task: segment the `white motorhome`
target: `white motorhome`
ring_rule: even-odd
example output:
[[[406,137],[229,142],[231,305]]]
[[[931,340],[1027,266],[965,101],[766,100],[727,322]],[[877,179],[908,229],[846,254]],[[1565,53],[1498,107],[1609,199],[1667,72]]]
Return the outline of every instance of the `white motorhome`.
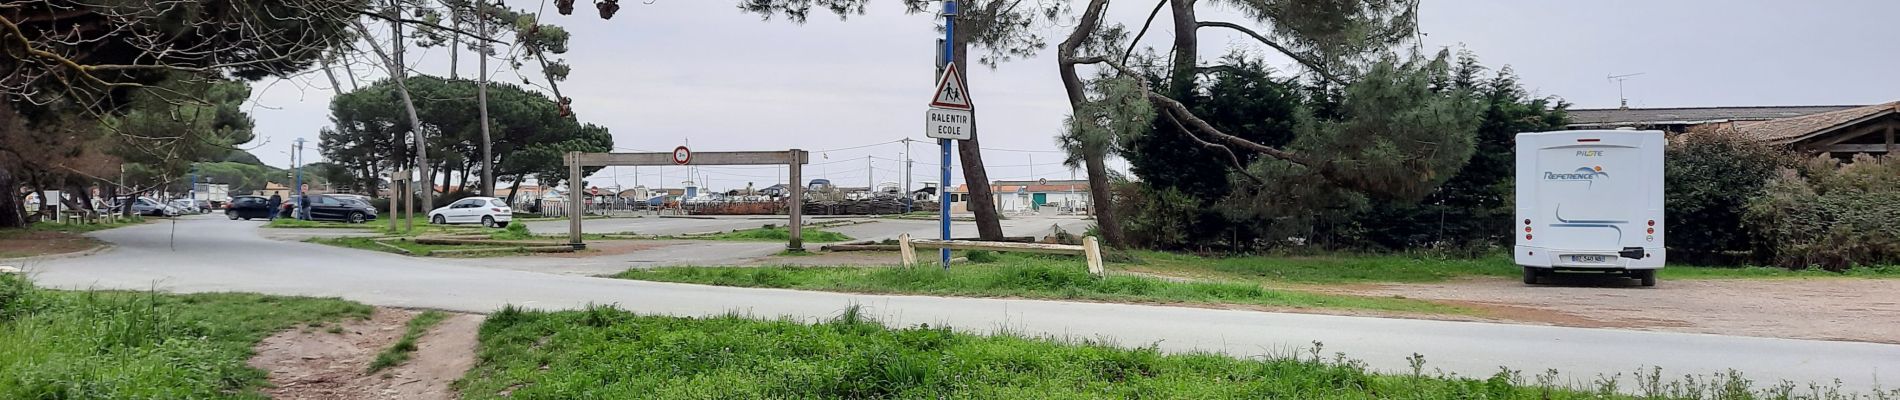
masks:
[[[1521,133],[1516,136],[1516,209],[1514,259],[1524,270],[1524,283],[1535,284],[1541,277],[1560,270],[1620,273],[1639,280],[1643,286],[1655,286],[1655,272],[1664,266],[1664,134],[1660,131],[1604,130]]]

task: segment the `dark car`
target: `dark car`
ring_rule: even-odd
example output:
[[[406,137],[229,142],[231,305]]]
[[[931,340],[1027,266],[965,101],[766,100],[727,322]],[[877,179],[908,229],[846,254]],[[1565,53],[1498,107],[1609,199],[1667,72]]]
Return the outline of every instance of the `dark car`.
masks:
[[[376,218],[376,211],[372,205],[359,199],[344,196],[328,195],[311,195],[309,198],[307,219],[316,220],[342,221],[352,223],[362,223]]]
[[[227,205],[225,213],[229,219],[235,220],[240,219],[249,220],[253,218],[266,219],[271,218],[270,214],[274,211],[267,197],[259,196],[234,196]]]

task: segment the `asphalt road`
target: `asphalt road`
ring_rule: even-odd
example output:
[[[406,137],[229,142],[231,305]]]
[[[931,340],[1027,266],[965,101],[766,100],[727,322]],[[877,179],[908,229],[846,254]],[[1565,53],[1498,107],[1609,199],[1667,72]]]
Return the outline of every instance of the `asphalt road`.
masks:
[[[93,233],[117,247],[94,255],[27,262],[25,266],[43,286],[79,289],[154,289],[178,292],[243,291],[290,295],[334,296],[377,305],[486,312],[507,304],[549,309],[577,308],[591,303],[612,304],[637,312],[679,315],[710,315],[736,311],[762,317],[826,318],[855,303],[891,325],[944,324],[979,333],[1004,329],[1025,334],[1108,340],[1130,346],[1153,344],[1170,351],[1217,351],[1239,356],[1294,353],[1319,340],[1327,353],[1340,352],[1387,373],[1410,371],[1404,358],[1415,353],[1426,356],[1426,369],[1483,377],[1505,366],[1531,375],[1557,368],[1565,379],[1580,382],[1620,373],[1626,378],[1641,367],[1661,366],[1666,377],[1740,370],[1757,383],[1841,381],[1848,389],[1866,391],[1881,381],[1890,387],[1900,383],[1900,346],[1893,345],[1577,328],[1236,311],[1193,308],[1023,300],[860,295],[640,282],[459,265],[456,260],[425,259],[262,238],[253,222],[194,217]]]

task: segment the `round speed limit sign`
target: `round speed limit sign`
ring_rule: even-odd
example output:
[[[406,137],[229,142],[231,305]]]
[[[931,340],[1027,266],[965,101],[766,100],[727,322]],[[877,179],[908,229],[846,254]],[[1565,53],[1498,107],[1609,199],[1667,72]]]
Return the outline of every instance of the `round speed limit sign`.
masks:
[[[691,159],[691,154],[689,149],[684,146],[680,146],[673,150],[672,157],[674,162],[679,165],[684,165],[689,163]]]

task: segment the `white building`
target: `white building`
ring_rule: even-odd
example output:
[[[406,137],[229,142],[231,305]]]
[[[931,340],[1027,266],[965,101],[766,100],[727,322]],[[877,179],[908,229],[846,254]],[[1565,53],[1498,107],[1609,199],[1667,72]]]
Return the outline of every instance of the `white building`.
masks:
[[[1040,180],[1036,181],[997,181],[990,185],[998,212],[1022,212],[1037,211],[1047,208],[1055,208],[1059,210],[1081,212],[1086,211],[1091,205],[1088,182],[1084,180]],[[951,194],[952,212],[967,212],[968,185],[959,185]]]

